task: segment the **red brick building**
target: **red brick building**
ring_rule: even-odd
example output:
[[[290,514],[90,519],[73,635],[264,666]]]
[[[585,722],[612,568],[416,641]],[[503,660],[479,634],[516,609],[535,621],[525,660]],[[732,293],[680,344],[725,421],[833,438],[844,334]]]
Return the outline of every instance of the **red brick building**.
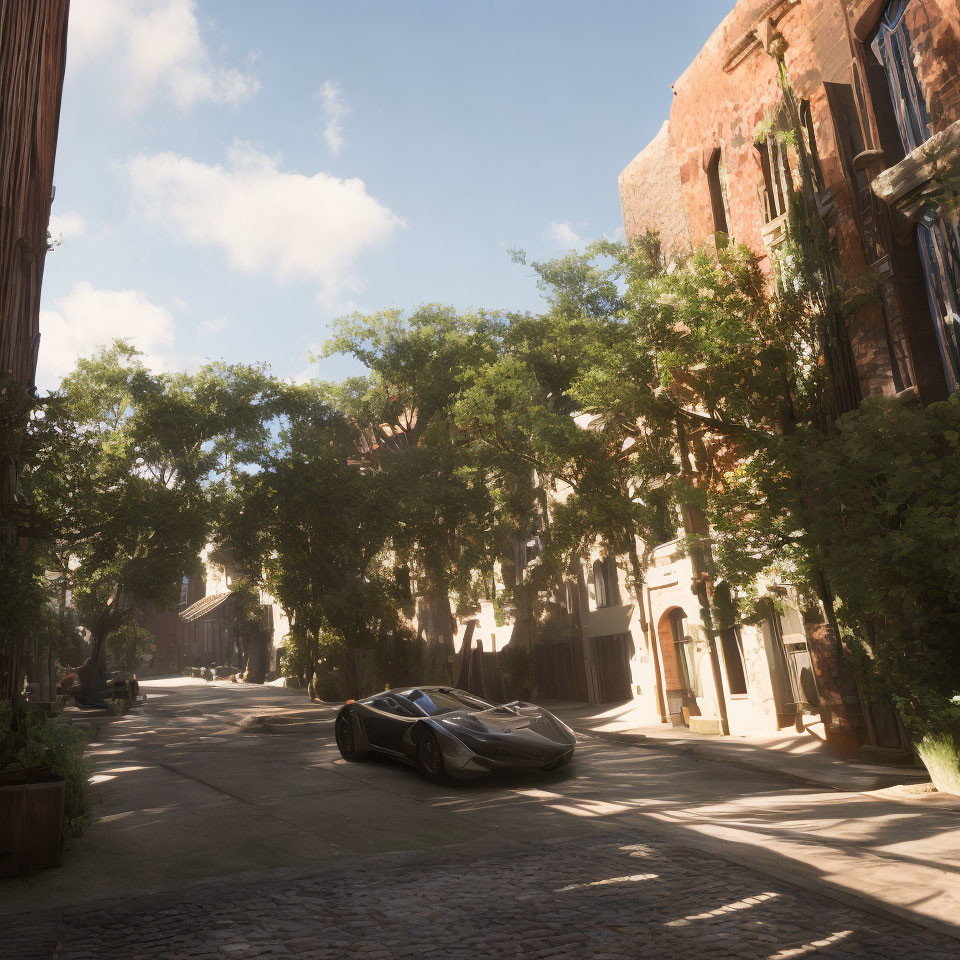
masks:
[[[619,176],[626,236],[657,230],[668,254],[683,252],[723,234],[751,247],[764,258],[771,275],[787,228],[787,178],[798,182],[795,153],[773,132],[789,126],[777,64],[782,60],[797,100],[801,132],[811,161],[817,207],[837,247],[846,284],[872,294],[847,322],[852,356],[850,396],[916,392],[924,403],[943,398],[960,386],[960,233],[955,204],[960,178],[960,4],[955,0],[739,0],[676,83],[669,121]],[[896,748],[901,732],[892,711],[868,705],[861,716],[852,681],[831,651],[836,647],[808,615],[805,627],[829,734],[849,747],[860,741]],[[802,647],[802,633],[792,645]]]
[[[916,386],[924,402],[943,397],[960,383],[960,352],[956,335],[960,279],[960,236],[950,219],[916,197],[933,194],[922,163],[933,142],[948,156],[960,137],[960,7],[955,0],[740,0],[675,85],[669,123],[620,175],[620,189],[628,238],[648,229],[659,229],[669,250],[706,242],[718,232],[729,234],[770,259],[784,235],[789,157],[773,136],[757,140],[758,128],[781,122],[782,97],[774,54],[781,52],[796,93],[808,143],[813,154],[819,206],[837,242],[848,281],[878,287],[880,293],[851,319],[850,332],[862,393],[892,393]]]
[[[47,233],[53,190],[53,176],[65,64],[69,0],[5,0],[0,7],[0,219],[0,377],[8,377],[24,391],[33,390],[39,344],[39,312],[42,277],[47,247]],[[0,534],[6,541],[15,539],[30,516],[18,493],[19,458],[17,450],[0,448]],[[5,438],[14,433],[6,423]]]

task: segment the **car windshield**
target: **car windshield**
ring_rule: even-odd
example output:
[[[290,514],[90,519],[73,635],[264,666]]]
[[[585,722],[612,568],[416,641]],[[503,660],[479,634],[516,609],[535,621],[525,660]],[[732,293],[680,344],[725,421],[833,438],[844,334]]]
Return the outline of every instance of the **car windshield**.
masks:
[[[492,705],[463,691],[452,689],[433,689],[426,691],[418,689],[414,689],[402,693],[406,698],[430,716],[438,715],[466,709],[473,710],[491,709]]]

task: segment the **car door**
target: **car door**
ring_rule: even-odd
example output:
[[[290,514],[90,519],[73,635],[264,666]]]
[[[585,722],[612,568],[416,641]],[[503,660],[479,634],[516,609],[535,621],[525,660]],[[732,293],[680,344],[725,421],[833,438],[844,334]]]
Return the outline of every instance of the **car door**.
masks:
[[[392,696],[386,695],[375,698],[369,705],[369,712],[365,718],[365,725],[369,741],[372,746],[395,753],[401,753],[403,736],[410,725],[416,721],[416,717],[411,715],[411,711]]]

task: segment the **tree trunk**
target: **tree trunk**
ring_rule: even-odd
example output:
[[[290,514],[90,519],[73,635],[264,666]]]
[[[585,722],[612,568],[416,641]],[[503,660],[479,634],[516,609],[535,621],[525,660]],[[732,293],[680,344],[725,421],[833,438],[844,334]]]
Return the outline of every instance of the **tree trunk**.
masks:
[[[870,739],[855,673],[842,644],[840,625],[837,619],[832,591],[824,573],[818,567],[813,570],[814,587],[823,608],[826,622],[821,629],[806,629],[808,647],[819,688],[825,737],[848,756],[856,756],[860,744]]]
[[[247,653],[246,674],[246,683],[263,684],[269,669],[269,653],[270,635],[264,632],[262,635],[248,639],[245,645]]]
[[[44,647],[39,650],[36,658],[35,671],[36,681],[39,686],[39,702],[50,702],[53,698],[51,694],[51,684],[50,675],[52,671],[52,643],[48,641]]]
[[[454,618],[450,602],[448,586],[445,576],[435,573],[425,572],[424,588],[417,601],[418,635],[422,635],[430,646],[440,647],[445,658],[454,655]]]
[[[356,699],[359,695],[359,683],[356,668],[356,663],[353,649],[345,642],[341,641],[342,645],[342,653],[344,665],[344,677],[350,697]]]
[[[698,598],[701,617],[708,641],[708,647],[722,733],[729,736],[729,725],[716,637],[713,597],[714,578],[712,553],[709,544],[701,540],[709,535],[708,527],[698,507],[693,503],[682,504],[683,521],[686,533],[698,538],[689,551],[695,578],[693,589]],[[687,435],[682,421],[679,417],[676,422],[682,474],[687,475],[688,482],[693,482],[690,476],[691,456]]]
[[[93,635],[91,655],[78,671],[81,685],[81,700],[86,703],[96,704],[102,700],[102,692],[106,684],[107,672],[106,642],[108,636],[122,626],[127,616],[127,611],[119,607],[119,601],[115,598],[108,607],[97,619],[92,631]]]
[[[48,654],[46,668],[46,672],[49,695],[51,701],[55,699],[57,693],[56,688],[57,679],[55,669],[55,662],[53,646],[52,644],[48,646]]]

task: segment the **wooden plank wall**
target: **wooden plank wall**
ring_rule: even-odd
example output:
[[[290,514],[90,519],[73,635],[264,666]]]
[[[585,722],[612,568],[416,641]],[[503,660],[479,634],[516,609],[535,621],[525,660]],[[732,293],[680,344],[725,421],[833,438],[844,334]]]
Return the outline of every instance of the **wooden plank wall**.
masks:
[[[39,310],[66,53],[69,0],[0,0],[0,371],[10,371],[22,385],[33,387],[39,343]]]

